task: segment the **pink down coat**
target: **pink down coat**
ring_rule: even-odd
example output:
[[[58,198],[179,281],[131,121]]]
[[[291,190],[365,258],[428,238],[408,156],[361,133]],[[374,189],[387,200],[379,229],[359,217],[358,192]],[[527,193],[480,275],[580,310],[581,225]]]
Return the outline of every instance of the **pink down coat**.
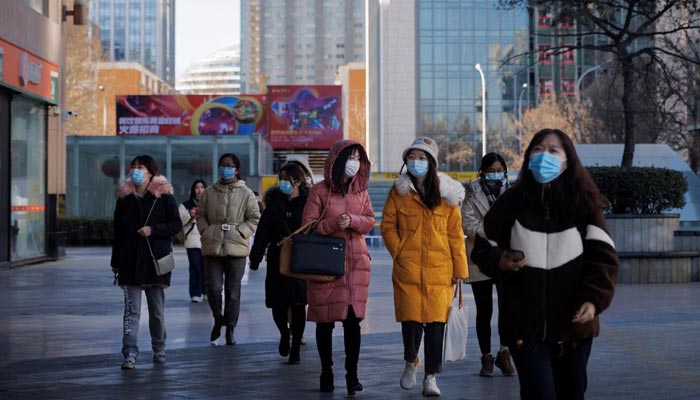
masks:
[[[364,150],[360,150],[361,156],[359,172],[353,178],[347,195],[331,190],[331,173],[333,164],[341,151],[347,147],[358,143],[348,140],[342,140],[334,144],[326,161],[324,172],[325,180],[316,184],[311,190],[303,214],[303,224],[315,220],[321,216],[324,207],[328,207],[316,228],[315,233],[346,238],[346,275],[327,283],[308,282],[307,290],[308,310],[308,321],[327,322],[341,321],[347,318],[349,305],[353,307],[354,312],[359,319],[364,319],[370,281],[370,256],[363,236],[370,232],[376,221],[368,193],[370,163]],[[345,213],[351,216],[350,226],[345,230],[339,230],[338,225],[339,217]]]

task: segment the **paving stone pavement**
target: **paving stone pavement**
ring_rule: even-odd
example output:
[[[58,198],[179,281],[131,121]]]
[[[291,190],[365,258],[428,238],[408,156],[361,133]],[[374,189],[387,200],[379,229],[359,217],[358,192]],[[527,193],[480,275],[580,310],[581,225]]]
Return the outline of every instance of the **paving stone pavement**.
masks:
[[[109,261],[110,249],[97,247],[79,248],[68,248],[68,256],[58,261],[0,270],[0,399],[324,399],[345,397],[341,328],[339,323],[334,335],[335,393],[327,394],[318,392],[319,361],[314,342],[314,323],[306,324],[307,345],[302,347],[301,365],[288,365],[277,353],[278,335],[269,310],[264,307],[264,266],[250,273],[248,284],[243,287],[241,315],[235,336],[238,344],[234,346],[212,346],[208,341],[211,319],[207,304],[190,304],[187,292],[187,260],[184,248],[176,248],[176,268],[172,287],[166,291],[167,364],[152,364],[146,312],[142,317],[139,339],[141,354],[136,370],[120,371],[122,293],[112,283]],[[601,336],[594,341],[589,367],[588,399],[700,399],[700,370],[694,350],[700,347],[700,283],[619,286],[612,307],[602,315]],[[394,321],[390,258],[383,248],[372,250],[373,268],[367,319],[362,324],[363,335],[359,369],[360,379],[366,389],[356,397],[370,399],[421,399],[420,384],[412,392],[399,389],[398,380],[403,368],[400,325]],[[445,399],[518,399],[518,380],[497,374],[492,378],[479,378],[479,357],[474,328],[475,311],[469,285],[462,288],[470,311],[470,334],[466,360],[446,363],[437,381]],[[492,343],[498,343],[494,315]]]

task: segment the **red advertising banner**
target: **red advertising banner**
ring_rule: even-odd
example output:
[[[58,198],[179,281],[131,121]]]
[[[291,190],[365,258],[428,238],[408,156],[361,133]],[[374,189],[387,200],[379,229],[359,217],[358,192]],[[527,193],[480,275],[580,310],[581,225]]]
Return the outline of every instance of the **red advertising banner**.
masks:
[[[269,107],[268,116],[269,122],[268,127],[269,141],[274,149],[286,148],[291,149],[298,148],[329,149],[332,144],[343,137],[341,96],[341,86],[276,86],[268,85]]]
[[[265,95],[249,95],[116,95],[117,109],[117,135],[124,136],[151,135],[236,135],[265,134]]]

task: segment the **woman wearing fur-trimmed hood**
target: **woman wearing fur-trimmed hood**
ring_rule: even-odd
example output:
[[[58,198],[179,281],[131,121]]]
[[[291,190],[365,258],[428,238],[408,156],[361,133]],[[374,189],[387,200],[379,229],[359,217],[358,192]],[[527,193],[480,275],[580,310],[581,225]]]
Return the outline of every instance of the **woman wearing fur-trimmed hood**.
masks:
[[[453,284],[468,276],[465,247],[459,206],[464,197],[464,189],[462,185],[448,176],[437,171],[438,146],[432,138],[418,137],[403,153],[403,159],[408,171],[398,177],[384,207],[381,228],[382,235],[393,260],[393,275],[394,299],[396,320],[402,323],[405,369],[401,379],[401,387],[408,390],[415,386],[415,376],[418,364],[418,349],[425,330],[425,377],[423,383],[423,395],[439,395],[440,391],[436,383],[435,376],[441,369],[443,333],[449,307],[453,293]]]

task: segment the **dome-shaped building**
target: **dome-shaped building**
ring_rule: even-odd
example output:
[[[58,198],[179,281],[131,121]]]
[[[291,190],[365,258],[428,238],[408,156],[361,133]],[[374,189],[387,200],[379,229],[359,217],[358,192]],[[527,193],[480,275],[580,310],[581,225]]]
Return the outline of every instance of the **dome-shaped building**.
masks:
[[[239,94],[241,89],[240,62],[240,44],[235,44],[221,49],[213,53],[191,66],[183,76],[176,82],[176,90],[182,94]]]

